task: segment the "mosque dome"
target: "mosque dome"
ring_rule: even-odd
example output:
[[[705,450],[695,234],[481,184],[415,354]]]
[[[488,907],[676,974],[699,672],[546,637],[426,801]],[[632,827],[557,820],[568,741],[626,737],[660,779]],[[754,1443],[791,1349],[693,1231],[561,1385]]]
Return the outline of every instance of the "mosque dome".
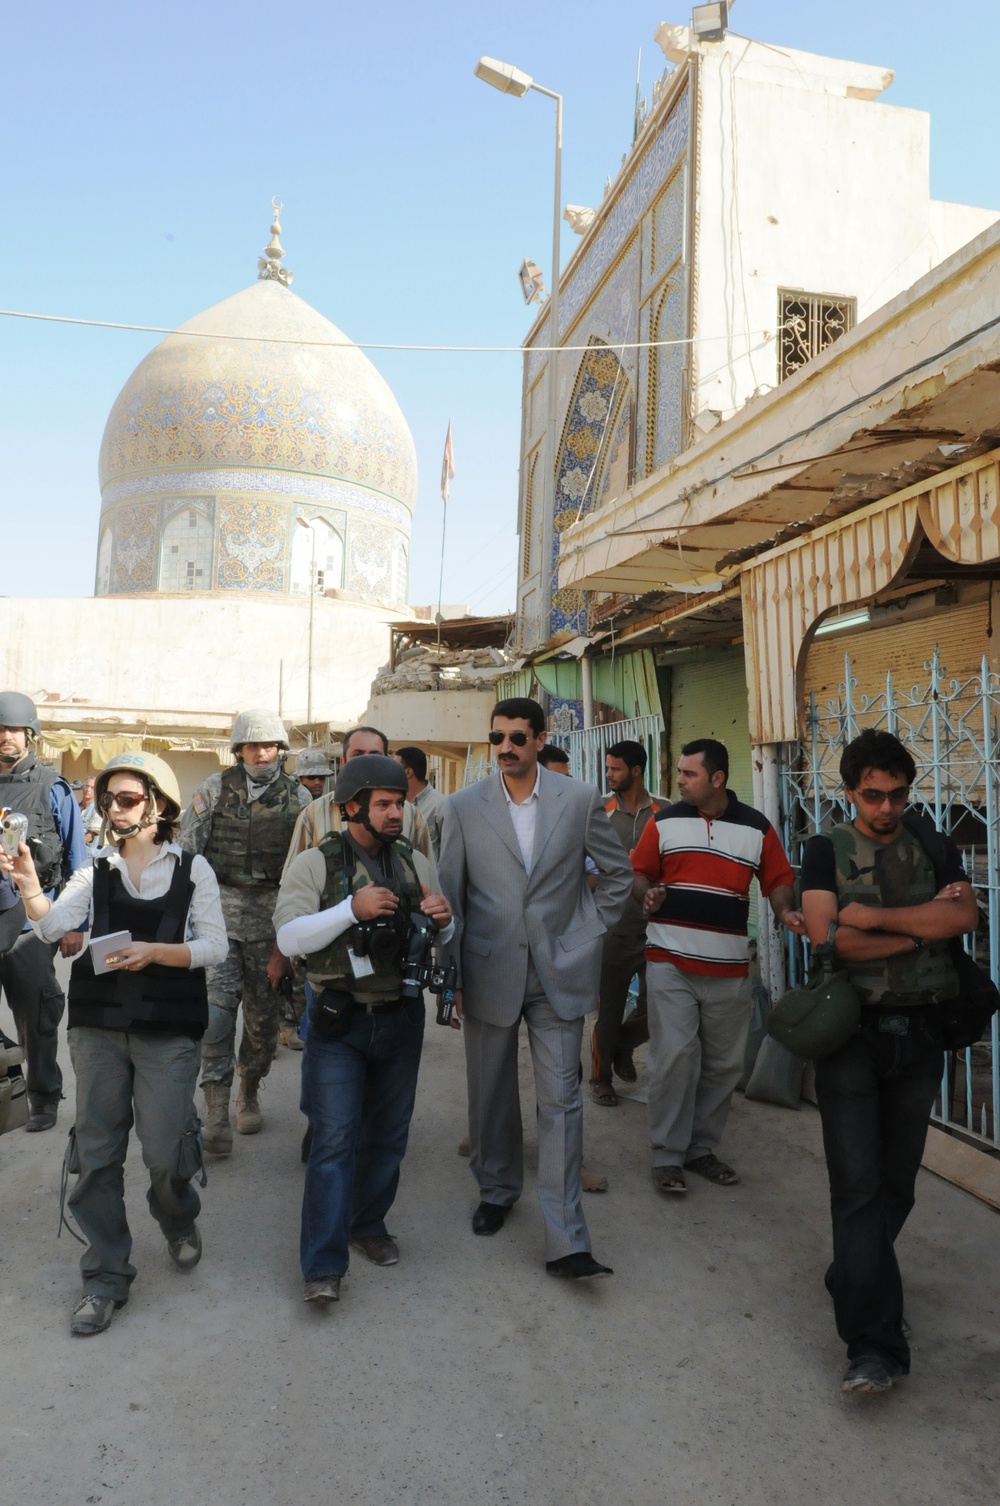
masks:
[[[416,489],[416,459],[412,436],[392,392],[372,363],[338,328],[290,291],[276,218],[256,283],[200,314],[166,337],[136,368],[111,408],[99,454],[102,503],[96,594],[246,591],[300,594],[314,588],[399,607],[406,601],[410,524]]]

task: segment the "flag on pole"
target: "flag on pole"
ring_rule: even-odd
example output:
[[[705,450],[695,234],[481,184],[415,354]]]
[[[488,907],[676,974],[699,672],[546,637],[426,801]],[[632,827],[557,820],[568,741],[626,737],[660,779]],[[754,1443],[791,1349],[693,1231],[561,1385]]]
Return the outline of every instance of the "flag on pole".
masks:
[[[454,458],[451,421],[449,421],[442,462],[441,481],[441,492],[442,502],[446,505],[449,499],[450,483],[455,474],[454,465]]]

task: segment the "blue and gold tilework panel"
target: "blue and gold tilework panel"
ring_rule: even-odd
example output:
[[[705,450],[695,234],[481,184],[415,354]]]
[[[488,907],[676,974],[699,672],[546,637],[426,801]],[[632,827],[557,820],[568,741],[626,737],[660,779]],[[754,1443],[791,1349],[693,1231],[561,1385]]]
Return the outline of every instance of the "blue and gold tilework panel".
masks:
[[[288,510],[286,506],[259,499],[223,498],[219,500],[219,513],[216,582],[218,588],[251,591],[282,592],[285,588],[285,562],[287,542]]]
[[[352,521],[349,539],[346,578],[346,590],[386,605],[394,595],[393,566],[394,533],[391,529],[367,520]]]
[[[622,402],[629,407],[630,383],[614,351],[595,339],[581,361],[565,427],[556,474],[555,531],[551,542],[552,608],[550,631],[586,632],[587,608],[585,593],[575,588],[558,588],[558,564],[561,533],[596,506],[597,483],[608,448],[618,434]]]
[[[689,121],[690,91],[686,88],[675,103],[668,116],[655,130],[649,143],[643,147],[635,166],[627,165],[627,179],[577,265],[569,282],[561,291],[560,314],[561,336],[571,324],[645,212],[686,149]]]
[[[550,696],[549,703],[549,728],[555,735],[564,735],[579,729],[584,726],[582,701],[568,700]]]
[[[683,254],[686,183],[686,174],[682,167],[676,172],[654,205],[652,216],[652,231],[648,267],[648,275],[651,283],[676,260]]]
[[[684,374],[687,362],[687,347],[682,344],[670,344],[651,349],[649,355],[648,410],[653,420],[653,433],[647,436],[649,472],[657,469],[679,453],[682,441]],[[687,306],[685,268],[679,266],[656,296],[652,324],[652,339],[656,341],[680,341],[686,333]]]
[[[118,509],[113,524],[113,547],[110,580],[111,593],[125,593],[149,591],[154,588],[157,560],[159,508],[157,504],[141,503]]]

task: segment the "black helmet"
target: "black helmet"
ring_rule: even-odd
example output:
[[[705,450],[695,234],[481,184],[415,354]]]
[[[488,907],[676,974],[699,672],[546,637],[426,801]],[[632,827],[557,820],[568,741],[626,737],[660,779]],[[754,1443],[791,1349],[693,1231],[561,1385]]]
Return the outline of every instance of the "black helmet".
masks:
[[[14,691],[0,692],[0,725],[8,727],[24,727],[36,736],[40,736],[40,726],[37,709],[34,703],[27,695]]]
[[[405,772],[395,759],[381,754],[363,754],[346,762],[341,767],[335,784],[334,797],[336,804],[344,805],[349,801],[357,799],[363,792],[369,792],[375,789],[390,789],[406,795],[408,788]]]

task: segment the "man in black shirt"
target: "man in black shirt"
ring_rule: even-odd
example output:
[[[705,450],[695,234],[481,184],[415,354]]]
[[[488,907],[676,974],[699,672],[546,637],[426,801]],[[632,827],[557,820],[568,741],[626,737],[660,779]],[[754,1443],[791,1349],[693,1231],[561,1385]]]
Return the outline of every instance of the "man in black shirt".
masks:
[[[846,793],[856,812],[854,820],[808,841],[801,871],[802,908],[811,945],[825,944],[832,931],[837,954],[862,1002],[861,1026],[842,1048],[816,1063],[816,1084],[830,1182],[834,1260],[826,1275],[840,1335],[847,1345],[848,1364],[842,1390],[875,1393],[889,1389],[895,1376],[909,1373],[910,1355],[903,1324],[903,1291],[893,1244],[910,1212],[930,1114],[942,1077],[942,1036],[937,1005],[958,994],[958,979],[950,953],[949,940],[977,928],[978,907],[956,848],[947,836],[936,839],[945,849],[944,871],[937,872],[916,820],[902,818],[916,771],[912,757],[894,735],[869,728],[846,747],[839,766]]]

